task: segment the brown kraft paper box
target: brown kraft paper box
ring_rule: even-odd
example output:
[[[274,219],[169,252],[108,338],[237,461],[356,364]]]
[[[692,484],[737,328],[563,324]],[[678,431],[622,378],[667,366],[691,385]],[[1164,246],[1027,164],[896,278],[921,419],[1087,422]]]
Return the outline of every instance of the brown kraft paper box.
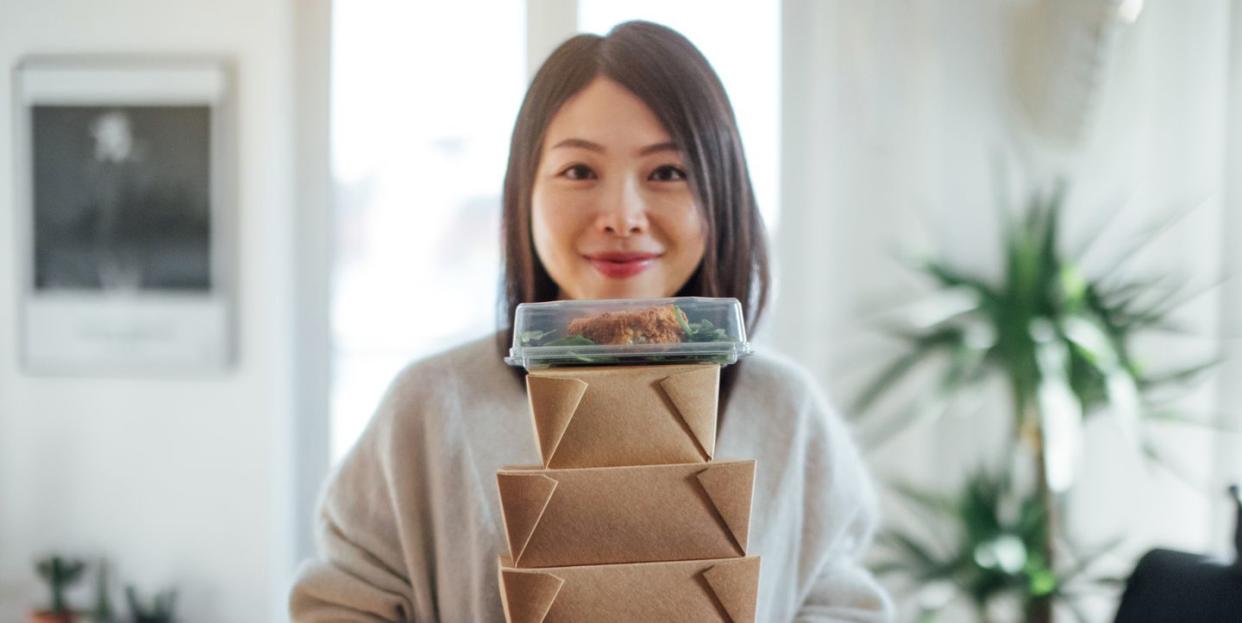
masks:
[[[756,614],[761,559],[747,555],[756,465],[754,460],[715,461],[720,369],[750,352],[737,300],[730,299],[683,298],[642,301],[563,301],[520,305],[515,315],[514,345],[505,362],[527,368],[527,394],[541,465],[505,467],[497,472],[497,486],[509,553],[499,556],[497,572],[505,619],[510,623],[618,622],[645,623],[754,622]],[[650,315],[675,305],[682,331],[679,344],[656,339],[645,332]],[[591,334],[571,340],[583,323],[627,325],[637,337],[620,344]],[[669,358],[687,358],[694,362],[666,363]]]
[[[527,376],[528,396],[539,449],[545,468],[565,468],[705,463],[714,457],[720,366],[712,364],[567,367],[533,370]]]
[[[497,565],[505,619],[511,623],[641,623],[662,622],[693,623],[754,623],[760,560],[756,557],[687,561],[524,569],[513,568],[503,556]]]
[[[545,470],[535,467],[505,468],[496,474],[511,560],[520,568],[723,558],[746,555],[755,465],[753,460],[696,464]]]

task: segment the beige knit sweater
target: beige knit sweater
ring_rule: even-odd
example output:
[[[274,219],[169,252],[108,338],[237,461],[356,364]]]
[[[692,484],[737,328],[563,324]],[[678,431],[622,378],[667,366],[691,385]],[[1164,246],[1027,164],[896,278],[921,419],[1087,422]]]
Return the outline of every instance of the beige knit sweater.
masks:
[[[409,365],[392,383],[366,430],[326,484],[317,519],[318,557],[302,565],[289,600],[294,622],[393,621],[460,623],[504,622],[496,572],[497,557],[506,547],[494,473],[502,466],[540,462],[524,389],[498,354],[491,336]],[[757,463],[748,553],[762,557],[756,621],[887,621],[890,617],[889,600],[859,560],[875,526],[874,498],[866,473],[846,428],[802,370],[772,356],[756,355],[745,360],[719,429],[715,460],[755,458]]]

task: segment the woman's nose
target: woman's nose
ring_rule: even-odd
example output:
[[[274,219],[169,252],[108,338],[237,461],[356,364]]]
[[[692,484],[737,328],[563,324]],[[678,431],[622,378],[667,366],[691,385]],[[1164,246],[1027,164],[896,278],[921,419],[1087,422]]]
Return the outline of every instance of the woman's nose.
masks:
[[[648,226],[645,201],[637,185],[632,182],[624,182],[609,192],[602,198],[598,218],[598,225],[605,233],[626,236],[644,232]]]

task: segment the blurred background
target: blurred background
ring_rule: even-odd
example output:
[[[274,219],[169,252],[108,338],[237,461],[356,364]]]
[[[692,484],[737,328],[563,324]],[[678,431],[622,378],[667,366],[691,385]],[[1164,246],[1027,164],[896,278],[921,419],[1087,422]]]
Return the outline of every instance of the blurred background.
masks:
[[[133,584],[144,596],[175,587],[179,621],[280,621],[296,563],[312,553],[311,520],[319,484],[363,428],[387,383],[404,364],[495,328],[500,190],[512,125],[530,74],[562,39],[640,17],[674,27],[696,43],[720,73],[734,105],[778,268],[777,295],[753,339],[759,349],[781,352],[810,369],[854,428],[882,494],[886,525],[873,559],[902,606],[902,620],[1024,620],[1030,603],[1053,599],[1060,620],[1112,621],[1124,581],[1143,553],[1157,546],[1231,560],[1234,511],[1225,489],[1242,474],[1242,369],[1238,362],[1242,319],[1242,99],[1242,0],[832,0],[738,1],[474,0],[446,3],[292,1],[6,0],[0,3],[0,59],[10,71],[0,93],[0,132],[0,503],[0,621],[25,621],[50,598],[34,562],[54,553],[107,567],[115,610],[126,613],[121,588]],[[216,196],[213,248],[221,265],[211,290],[230,310],[228,361],[196,370],[34,369],[23,354],[33,287],[28,277],[31,208],[19,189],[28,182],[18,67],[42,56],[210,60],[227,69],[216,176],[229,182]],[[66,594],[79,609],[96,603],[92,568]],[[1033,521],[1020,491],[1035,491]]]

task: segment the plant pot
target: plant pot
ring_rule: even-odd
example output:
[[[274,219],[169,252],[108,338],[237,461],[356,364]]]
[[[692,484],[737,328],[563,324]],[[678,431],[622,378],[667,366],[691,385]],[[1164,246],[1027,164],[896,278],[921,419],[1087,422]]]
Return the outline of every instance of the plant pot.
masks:
[[[30,616],[29,623],[76,623],[76,618],[73,613],[68,612],[64,613],[57,613],[45,610],[32,612]]]

